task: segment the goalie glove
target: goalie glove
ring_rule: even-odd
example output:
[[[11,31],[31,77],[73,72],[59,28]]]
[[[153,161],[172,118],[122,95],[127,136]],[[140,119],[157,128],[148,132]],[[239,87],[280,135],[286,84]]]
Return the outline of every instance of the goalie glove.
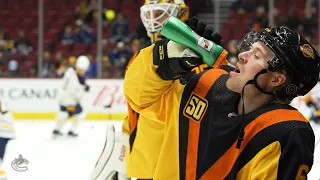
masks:
[[[204,63],[201,58],[200,58],[191,50],[181,45],[166,39],[156,42],[153,51],[153,64],[158,66],[156,72],[161,79],[166,80],[175,80],[187,74],[194,68]],[[213,28],[200,21],[197,17],[193,17],[185,21],[185,22],[189,27],[199,35],[205,38],[210,40],[219,45],[221,45],[221,40],[222,38],[220,34],[213,32]]]
[[[86,84],[83,86],[85,86],[84,90],[85,92],[89,92],[90,90],[90,86]]]
[[[203,63],[202,59],[198,56],[191,50],[172,41],[165,39],[167,40],[161,40],[155,43],[153,50],[153,64],[157,66],[156,72],[162,80],[175,80],[179,78],[183,75],[191,71],[195,67]]]

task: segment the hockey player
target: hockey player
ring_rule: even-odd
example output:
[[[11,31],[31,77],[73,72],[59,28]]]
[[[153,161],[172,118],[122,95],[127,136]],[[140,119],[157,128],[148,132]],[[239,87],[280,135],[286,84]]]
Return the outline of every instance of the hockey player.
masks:
[[[7,179],[5,171],[1,168],[4,157],[6,150],[6,148],[8,141],[14,138],[15,138],[15,131],[13,122],[13,118],[11,112],[10,112],[7,104],[1,100],[0,103],[0,180],[5,180]]]
[[[128,118],[124,121],[122,130],[123,132],[116,135],[113,127],[108,127],[108,134],[104,150],[100,158],[97,163],[95,168],[91,175],[90,180],[101,180],[112,179],[114,174],[119,179],[126,179],[126,177],[135,177],[139,179],[153,179],[153,175],[155,171],[162,143],[163,143],[164,125],[165,124],[150,120],[150,118],[146,116],[141,116],[137,113],[128,104]],[[140,9],[140,16],[152,44],[161,39],[160,31],[165,21],[171,16],[177,17],[183,21],[187,20],[189,16],[189,9],[184,2],[184,0],[145,0],[144,4]],[[135,53],[128,64],[128,68],[134,59],[135,59],[139,52],[135,52]],[[114,151],[108,151],[108,146],[114,146]],[[153,129],[153,131],[146,133],[145,129]],[[115,141],[111,138],[116,137]],[[122,153],[127,151],[127,154]]]
[[[125,96],[132,108],[142,116],[146,116],[150,119],[164,124],[165,129],[163,142],[155,173],[153,177],[154,180],[193,180],[200,179],[204,180],[241,179],[279,179],[284,180],[305,179],[313,164],[314,142],[314,134],[310,125],[300,112],[288,105],[295,96],[307,94],[316,84],[319,76],[320,58],[318,54],[311,44],[298,34],[285,27],[266,28],[262,33],[250,32],[241,42],[238,47],[241,52],[238,56],[239,61],[234,71],[229,72],[223,69],[212,69],[193,76],[189,79],[187,85],[182,85],[175,77],[183,75],[193,69],[185,62],[196,58],[181,57],[186,49],[170,41],[159,41],[154,45],[143,49],[127,70],[124,83],[124,90]],[[226,58],[222,54],[219,58]],[[164,57],[158,54],[165,53]],[[197,64],[202,63],[200,58]]]
[[[320,86],[318,83],[312,90],[311,92],[307,94],[304,98],[304,101],[308,108],[309,108],[310,114],[309,120],[314,122],[316,123],[320,123],[320,93],[319,95]]]
[[[74,137],[78,136],[77,132],[77,128],[79,124],[79,121],[83,119],[83,110],[81,106],[80,102],[85,93],[89,91],[89,87],[86,83],[85,78],[85,72],[87,71],[90,64],[88,57],[82,55],[78,57],[76,62],[75,67],[69,67],[64,74],[62,81],[62,87],[60,91],[60,95],[59,99],[60,109],[58,113],[57,113],[55,126],[53,132],[54,137],[64,135],[61,131],[62,128],[69,118],[73,118],[71,124],[72,123],[70,131],[68,132],[68,136]]]

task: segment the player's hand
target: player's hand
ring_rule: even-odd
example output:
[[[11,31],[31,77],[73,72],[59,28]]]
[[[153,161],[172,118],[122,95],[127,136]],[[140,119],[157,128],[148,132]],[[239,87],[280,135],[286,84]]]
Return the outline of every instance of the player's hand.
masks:
[[[213,27],[206,24],[199,20],[197,17],[194,16],[189,19],[188,19],[184,22],[195,32],[199,35],[219,45],[221,45],[222,36],[218,33],[214,33],[214,29]]]
[[[86,84],[85,85],[85,89],[83,89],[87,92],[89,92],[90,88],[90,86]]]
[[[198,56],[191,50],[179,44],[169,40],[161,40],[156,42],[153,50],[153,63],[158,66],[156,73],[164,80],[174,80],[178,79],[185,74],[191,71],[193,68],[198,66],[203,63],[202,59]]]
[[[158,66],[156,71],[160,78],[164,80],[174,80],[178,79],[188,73],[193,69],[204,63],[202,59],[198,56],[191,50],[183,46],[172,41],[166,40],[163,40],[156,42],[153,51],[153,63]],[[185,21],[185,22],[189,27],[199,35],[221,46],[221,40],[222,38],[220,34],[214,33],[213,28],[200,21],[197,17],[193,17]]]

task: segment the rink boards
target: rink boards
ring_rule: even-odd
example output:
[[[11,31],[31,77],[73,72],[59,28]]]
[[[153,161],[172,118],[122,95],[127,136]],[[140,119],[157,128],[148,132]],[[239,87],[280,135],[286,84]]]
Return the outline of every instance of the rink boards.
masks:
[[[0,78],[1,87],[0,88],[0,100],[7,103],[16,120],[23,119],[36,119],[40,120],[45,119],[54,119],[59,107],[58,99],[59,97],[59,91],[62,86],[62,82],[61,79],[44,79],[16,78],[10,79],[4,78]],[[123,120],[127,115],[127,106],[126,101],[123,95],[123,79],[88,79],[87,83],[90,87],[90,91],[85,95],[81,102],[85,113],[86,120]],[[303,97],[297,97],[292,103],[293,106],[297,108],[308,118],[310,112],[303,102]],[[314,88],[313,93],[320,93],[319,83],[316,88]]]
[[[59,91],[62,86],[62,81],[59,79],[37,79],[19,78],[11,79],[1,78],[0,81],[1,86],[0,89],[0,100],[7,103],[15,119],[36,119],[40,120],[45,119],[54,119],[59,107],[58,99],[59,97]],[[88,79],[87,83],[90,87],[90,91],[85,95],[81,102],[81,103],[86,114],[86,120],[100,120],[123,119],[127,116],[127,108],[126,101],[123,95],[123,79]]]

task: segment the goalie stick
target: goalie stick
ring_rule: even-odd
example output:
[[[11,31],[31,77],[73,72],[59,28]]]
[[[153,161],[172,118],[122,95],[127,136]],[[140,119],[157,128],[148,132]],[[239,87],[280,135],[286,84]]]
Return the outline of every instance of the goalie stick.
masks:
[[[111,177],[101,177],[105,174],[103,173],[105,168],[111,156],[113,149],[114,151],[115,137],[115,131],[114,126],[112,126],[108,125],[107,127],[106,138],[102,152],[98,160],[95,165],[95,167],[89,179],[90,180],[103,180],[112,179],[112,178],[116,173],[116,171],[115,171],[109,175]],[[110,137],[111,141],[109,140],[108,142],[108,137]]]

